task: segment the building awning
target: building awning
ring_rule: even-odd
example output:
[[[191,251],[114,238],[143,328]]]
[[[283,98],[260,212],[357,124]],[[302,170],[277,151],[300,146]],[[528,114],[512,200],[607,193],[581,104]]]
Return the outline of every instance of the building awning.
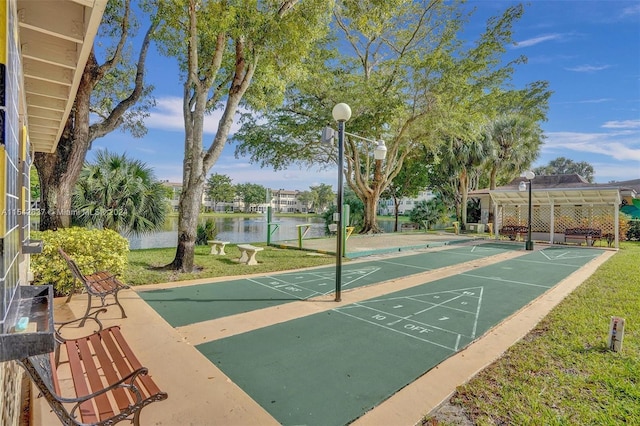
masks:
[[[103,15],[107,0],[18,0],[19,37],[21,49],[29,138],[33,151],[50,153],[54,152],[71,110],[85,65],[91,51],[94,39]]]
[[[592,205],[613,204],[618,205],[622,202],[619,188],[598,188],[564,189],[560,188],[556,189],[535,189],[535,183],[532,189],[532,205]],[[529,195],[528,190],[522,191],[512,189],[498,190],[488,191],[494,203],[501,205],[528,205]]]

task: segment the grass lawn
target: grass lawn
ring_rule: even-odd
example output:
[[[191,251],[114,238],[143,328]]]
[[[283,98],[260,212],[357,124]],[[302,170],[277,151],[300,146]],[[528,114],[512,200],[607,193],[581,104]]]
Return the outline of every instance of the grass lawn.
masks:
[[[330,264],[335,263],[335,255],[325,255],[303,251],[271,247],[258,243],[251,244],[265,249],[256,255],[259,264],[251,266],[239,264],[235,261],[240,257],[240,253],[235,244],[225,246],[226,256],[210,255],[210,246],[196,246],[194,264],[200,268],[197,272],[187,274],[158,269],[172,261],[175,255],[176,248],[169,248],[134,250],[130,251],[128,255],[129,265],[123,276],[124,282],[131,285],[141,285],[194,279],[280,271]]]
[[[524,338],[505,352],[502,357],[466,384],[458,388],[445,410],[425,420],[424,424],[460,424],[459,420],[440,414],[446,411],[458,412],[473,424],[482,425],[595,425],[640,424],[640,243],[625,242],[621,246],[621,250],[601,267],[577,289],[562,302]],[[606,349],[611,315],[626,319],[622,351],[617,353]]]

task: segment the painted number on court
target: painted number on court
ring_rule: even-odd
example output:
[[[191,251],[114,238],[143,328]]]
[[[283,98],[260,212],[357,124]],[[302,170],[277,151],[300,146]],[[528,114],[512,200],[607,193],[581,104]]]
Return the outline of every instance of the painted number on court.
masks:
[[[434,331],[432,329],[414,324],[409,323],[409,324],[404,325],[405,329],[410,331],[422,334],[425,333],[430,333]]]

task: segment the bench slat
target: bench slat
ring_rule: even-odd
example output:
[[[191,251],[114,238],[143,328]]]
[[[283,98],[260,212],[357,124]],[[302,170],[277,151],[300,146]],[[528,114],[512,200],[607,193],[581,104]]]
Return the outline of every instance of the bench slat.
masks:
[[[140,363],[122,335],[119,328],[113,328],[112,333],[122,351],[129,362],[133,370],[139,369],[143,367],[141,363]],[[136,382],[141,382],[144,387],[142,390],[146,390],[148,393],[145,397],[149,395],[154,395],[160,393],[161,391],[149,375],[139,375]]]
[[[81,360],[84,367],[86,376],[90,385],[92,392],[99,391],[105,387],[94,359],[93,354],[89,346],[87,337],[86,338],[76,340],[80,353]],[[97,408],[97,412],[100,420],[114,416],[114,413],[108,397],[105,393],[94,398],[95,403]]]
[[[74,387],[76,395],[82,396],[90,394],[89,387],[85,380],[84,371],[75,341],[69,341],[65,343],[67,351]],[[91,401],[86,401],[80,405],[79,414],[83,422],[88,423],[94,423],[98,420]]]
[[[89,337],[95,352],[96,356],[101,367],[108,386],[121,380],[114,368],[113,363],[114,356],[107,353],[101,340],[102,334],[94,334]],[[120,410],[127,407],[130,403],[129,395],[124,388],[115,388],[113,391],[114,398]]]

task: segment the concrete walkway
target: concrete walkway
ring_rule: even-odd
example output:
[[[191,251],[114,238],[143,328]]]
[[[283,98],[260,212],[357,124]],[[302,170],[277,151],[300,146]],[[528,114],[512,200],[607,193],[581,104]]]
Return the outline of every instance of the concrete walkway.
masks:
[[[333,302],[330,297],[311,301],[301,301],[174,329],[132,290],[121,294],[121,300],[129,317],[120,319],[116,309],[111,309],[103,318],[104,325],[119,325],[131,346],[161,388],[169,394],[168,400],[153,404],[142,411],[142,425],[277,425],[277,421],[199,352],[194,345],[321,312],[358,301],[404,289],[522,255],[523,251],[517,251],[423,273],[377,285],[355,289],[343,294],[343,302]],[[357,425],[413,425],[449,397],[458,386],[496,359],[510,346],[521,338],[557,304],[615,252],[604,251],[601,255],[487,333],[479,340],[442,363],[356,421]],[[86,303],[84,296],[77,296],[69,303],[64,303],[64,299],[56,300],[55,318],[58,322],[83,314]],[[33,413],[33,425],[42,426],[57,424],[55,417],[41,398],[36,398]],[[208,279],[195,281],[147,286],[143,290],[207,283],[217,280]],[[70,379],[62,379],[63,388],[70,385]],[[231,277],[224,277],[217,281],[228,281]]]

